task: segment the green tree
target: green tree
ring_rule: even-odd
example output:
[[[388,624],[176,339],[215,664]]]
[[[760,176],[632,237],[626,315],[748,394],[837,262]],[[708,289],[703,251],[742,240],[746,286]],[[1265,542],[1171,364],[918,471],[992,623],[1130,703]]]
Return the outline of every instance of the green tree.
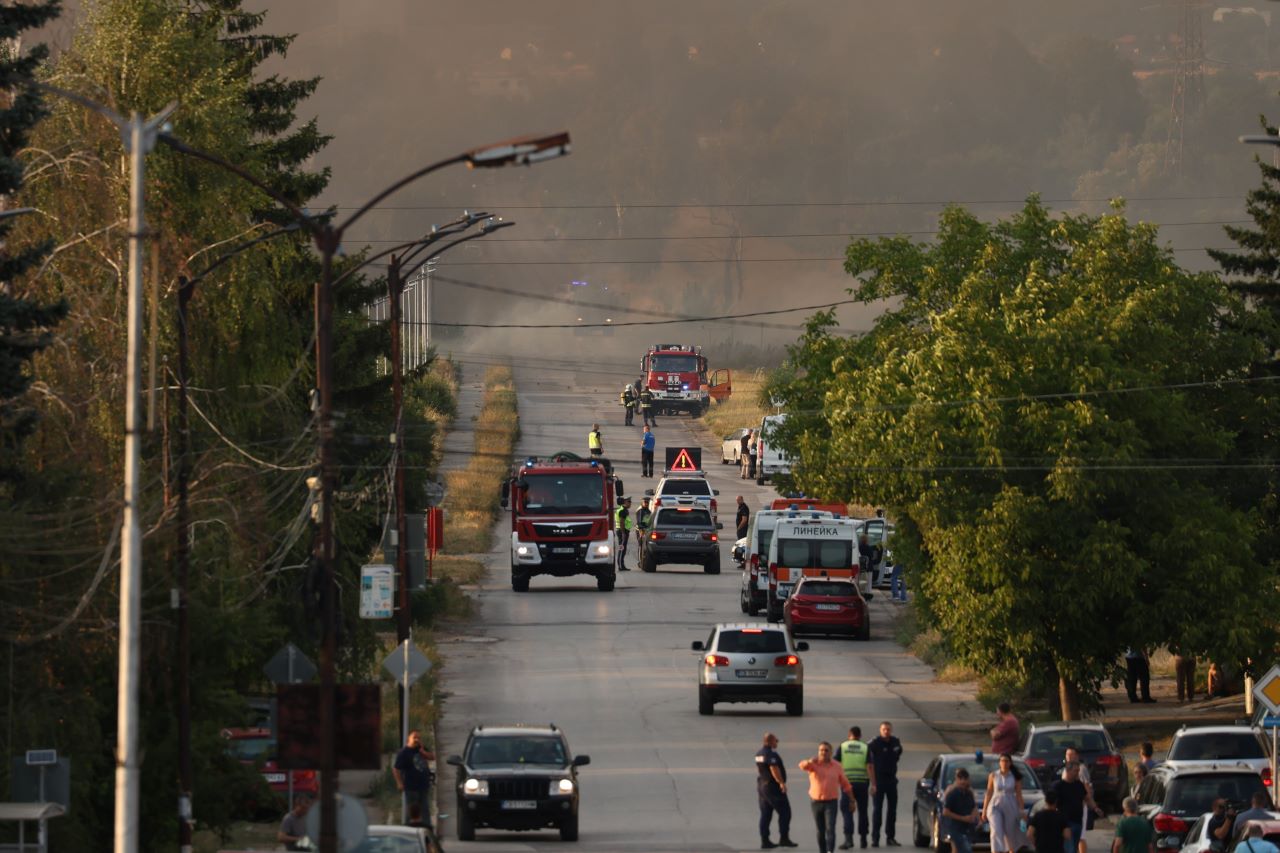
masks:
[[[1260,414],[1247,382],[1249,365],[1261,352],[1254,331],[1263,321],[1214,275],[1186,273],[1160,245],[1154,227],[1127,223],[1120,211],[1102,217],[1053,216],[1033,197],[1018,215],[991,225],[958,208],[946,211],[932,246],[896,239],[854,241],[847,250],[846,270],[860,282],[852,291],[865,300],[892,298],[897,302],[864,341],[845,343],[821,404],[823,423],[793,439],[801,460],[796,483],[810,493],[855,498],[893,508],[924,613],[941,629],[959,658],[989,677],[1055,690],[1063,715],[1071,719],[1093,703],[1124,647],[1169,644],[1231,662],[1257,651],[1276,592],[1254,550],[1260,519],[1236,500],[1232,481],[1263,478],[1266,470],[1234,457],[1239,424]],[[1210,578],[1217,595],[1203,595]]]

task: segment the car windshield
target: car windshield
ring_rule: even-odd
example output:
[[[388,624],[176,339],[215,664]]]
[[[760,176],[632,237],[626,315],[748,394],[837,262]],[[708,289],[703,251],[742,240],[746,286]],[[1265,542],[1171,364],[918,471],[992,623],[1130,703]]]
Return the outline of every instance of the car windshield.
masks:
[[[603,512],[604,508],[604,478],[598,473],[585,473],[579,474],[533,474],[522,477],[525,484],[523,499],[523,510],[532,515],[548,515]]]
[[[661,488],[659,494],[666,496],[710,496],[712,492],[710,485],[703,479],[666,479]]]
[[[1179,775],[1170,781],[1163,810],[1177,815],[1200,814],[1210,811],[1214,800],[1219,797],[1240,808],[1247,808],[1255,791],[1265,791],[1261,776],[1255,772]]]
[[[989,758],[981,763],[975,761],[954,761],[948,762],[945,768],[943,783],[944,789],[954,782],[957,768],[964,767],[970,773],[971,786],[976,790],[985,790],[988,775],[998,768],[998,760]],[[1023,791],[1039,790],[1040,786],[1037,778],[1027,765],[1021,761],[1014,759],[1013,764],[1020,774]]]
[[[669,508],[660,509],[654,527],[677,527],[708,528],[713,525],[708,510],[696,508]]]
[[[476,738],[473,742],[467,761],[468,766],[475,767],[520,764],[535,764],[565,766],[567,762],[563,743],[559,738],[550,736],[488,736]]]
[[[1032,738],[1027,752],[1034,757],[1052,759],[1063,759],[1067,748],[1074,747],[1083,754],[1109,752],[1110,749],[1102,732],[1095,730],[1061,730],[1057,731],[1037,732]]]
[[[1266,757],[1259,739],[1252,732],[1187,734],[1176,737],[1168,755],[1168,760],[1203,761],[1234,759],[1261,759]]]
[[[787,651],[785,635],[781,631],[765,629],[737,629],[721,631],[716,651],[727,653],[774,653]]]
[[[276,742],[270,738],[238,738],[229,741],[229,752],[237,759],[243,761],[263,761],[272,759],[276,752]]]
[[[354,853],[420,853],[423,849],[420,840],[398,836],[366,836],[354,850]]]
[[[685,373],[698,372],[697,356],[687,355],[656,355],[651,358],[650,370],[658,372],[677,373]]]
[[[850,583],[837,581],[805,580],[796,590],[797,595],[848,597],[855,595],[855,587]]]
[[[854,564],[852,558],[852,543],[847,540],[835,540],[817,541],[801,539],[778,539],[778,565],[789,568],[848,568]]]

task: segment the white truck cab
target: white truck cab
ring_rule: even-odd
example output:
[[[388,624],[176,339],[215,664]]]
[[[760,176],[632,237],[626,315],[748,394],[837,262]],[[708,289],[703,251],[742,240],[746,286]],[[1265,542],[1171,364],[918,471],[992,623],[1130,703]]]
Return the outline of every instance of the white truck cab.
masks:
[[[855,520],[827,513],[800,512],[793,512],[796,517],[779,519],[775,526],[768,550],[767,577],[769,588],[766,604],[767,618],[771,621],[781,621],[783,604],[802,577],[826,577],[852,579],[864,597],[870,597],[870,578],[861,576],[857,545],[857,524]]]

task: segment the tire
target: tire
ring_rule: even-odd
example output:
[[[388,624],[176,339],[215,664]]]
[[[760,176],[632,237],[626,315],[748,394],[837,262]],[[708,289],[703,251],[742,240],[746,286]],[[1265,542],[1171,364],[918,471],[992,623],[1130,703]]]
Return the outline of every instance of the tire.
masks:
[[[698,691],[698,711],[700,715],[712,715],[714,711],[714,699],[709,688],[705,686],[700,685]]]
[[[513,591],[522,593],[529,591],[530,577],[526,574],[513,573],[512,578],[512,587]]]
[[[651,557],[647,555],[640,561],[640,567],[643,572],[650,573],[654,573],[656,570],[656,561]]]
[[[781,608],[776,609],[771,605],[766,605],[766,620],[773,623],[781,622],[783,617]]]
[[[803,715],[803,692],[798,692],[786,701],[786,713],[790,716],[798,717]]]
[[[933,822],[932,836],[930,840],[932,849],[938,853],[950,853],[951,847],[950,842],[943,839],[936,815]]]
[[[459,841],[474,841],[475,837],[475,828],[471,814],[464,808],[462,803],[459,803],[458,813],[456,823],[456,836]]]
[[[605,592],[611,592],[615,589],[616,573],[611,571],[606,574],[604,573],[597,575],[597,581],[598,591]]]
[[[747,614],[754,617],[760,615],[760,608],[754,604],[749,595],[746,610]]]
[[[559,827],[560,836],[562,841],[577,841],[579,836],[579,824],[578,815],[575,813],[563,821]]]
[[[750,610],[748,602],[748,596],[744,596],[740,591],[740,609],[743,614],[748,614],[753,615],[755,614],[750,614]]]
[[[704,564],[704,573],[711,575],[719,575],[721,572],[721,568],[719,556],[718,555]]]
[[[912,828],[913,842],[915,847],[922,848],[927,847],[930,842],[929,834],[922,834],[919,830],[919,823],[918,816],[913,806],[912,811]]]

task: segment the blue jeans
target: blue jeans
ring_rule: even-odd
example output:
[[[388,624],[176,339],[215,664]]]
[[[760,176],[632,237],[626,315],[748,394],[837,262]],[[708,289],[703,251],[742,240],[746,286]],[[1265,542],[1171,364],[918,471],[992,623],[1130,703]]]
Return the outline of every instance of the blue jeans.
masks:
[[[1076,853],[1079,843],[1083,833],[1083,821],[1068,821],[1068,825],[1070,832],[1070,838],[1069,842],[1064,842],[1065,853]]]
[[[759,828],[761,839],[768,838],[772,816],[776,810],[778,817],[778,827],[780,836],[785,837],[789,836],[789,828],[791,817],[791,809],[787,795],[775,786],[758,786]]]
[[[954,853],[972,853],[973,847],[972,838],[968,832],[951,832],[950,839]]]
[[[890,582],[891,598],[894,600],[907,601],[902,565],[899,563],[893,566],[891,571]]]
[[[816,826],[818,846],[821,853],[830,853],[836,849],[836,823],[838,807],[838,800],[811,800],[811,807]]]

